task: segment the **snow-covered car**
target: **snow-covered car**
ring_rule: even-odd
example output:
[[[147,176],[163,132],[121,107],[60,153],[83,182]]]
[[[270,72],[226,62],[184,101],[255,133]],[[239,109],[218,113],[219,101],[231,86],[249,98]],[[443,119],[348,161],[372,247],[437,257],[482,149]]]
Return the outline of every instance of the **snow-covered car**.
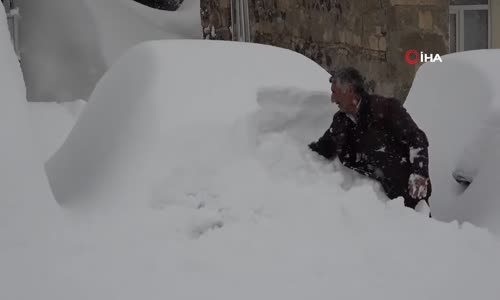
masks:
[[[496,80],[500,66],[500,51],[491,49],[462,52],[443,56],[443,63],[426,63],[418,70],[415,80],[405,105],[416,121],[428,134],[430,145],[430,172],[433,183],[433,195],[430,200],[434,218],[447,221],[458,220],[462,222],[470,222],[478,226],[485,227],[494,232],[500,233],[500,202],[497,197],[500,193],[500,166],[497,166],[500,156],[499,146],[500,138],[498,132],[500,128],[500,89]]]

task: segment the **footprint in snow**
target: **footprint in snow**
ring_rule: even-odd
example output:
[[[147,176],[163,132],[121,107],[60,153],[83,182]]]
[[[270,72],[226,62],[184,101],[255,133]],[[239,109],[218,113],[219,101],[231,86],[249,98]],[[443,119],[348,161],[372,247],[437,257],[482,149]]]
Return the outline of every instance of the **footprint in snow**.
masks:
[[[196,224],[192,225],[192,227],[190,230],[190,234],[192,238],[196,239],[200,237],[210,231],[213,230],[222,228],[224,225],[223,221],[219,220],[215,220],[211,219],[212,220],[205,220]]]

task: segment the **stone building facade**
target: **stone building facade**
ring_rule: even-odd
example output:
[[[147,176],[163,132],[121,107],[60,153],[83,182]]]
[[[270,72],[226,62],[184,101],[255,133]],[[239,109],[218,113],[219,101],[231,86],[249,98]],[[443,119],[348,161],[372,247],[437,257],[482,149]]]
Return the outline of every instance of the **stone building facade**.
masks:
[[[410,49],[443,55],[449,52],[448,12],[450,0],[248,0],[249,42],[267,44],[294,50],[310,58],[329,71],[341,66],[355,66],[366,76],[369,90],[383,95],[397,97],[404,101],[409,91],[419,64],[411,65],[405,61],[405,52]],[[201,0],[201,17],[205,39],[235,40],[239,39],[233,32],[233,24],[237,21],[232,19],[232,10],[237,0]]]

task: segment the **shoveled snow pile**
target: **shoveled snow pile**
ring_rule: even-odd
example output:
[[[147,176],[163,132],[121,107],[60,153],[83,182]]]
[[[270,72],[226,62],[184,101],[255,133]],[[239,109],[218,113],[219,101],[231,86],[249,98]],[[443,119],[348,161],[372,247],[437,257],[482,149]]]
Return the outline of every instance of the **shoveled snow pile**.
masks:
[[[430,171],[433,184],[433,195],[431,199],[431,207],[435,218],[446,221],[456,220],[469,222],[484,227],[500,235],[500,191],[498,183],[500,179],[500,154],[499,150],[500,137],[497,133],[500,127],[500,88],[496,80],[500,66],[500,50],[477,50],[443,56],[443,63],[426,63],[419,70],[405,105],[416,121],[427,133],[430,143]],[[455,181],[454,176],[473,180],[473,183],[464,191],[465,187]]]
[[[100,82],[65,143],[47,164],[47,171],[56,197],[71,219],[41,243],[35,244],[26,238],[2,265],[0,291],[8,298],[26,299],[39,298],[62,299],[166,299],[302,299],[306,298],[373,299],[496,299],[500,293],[497,279],[500,274],[500,242],[486,231],[467,224],[445,223],[430,219],[404,207],[401,200],[387,201],[373,182],[354,175],[337,164],[321,160],[307,149],[307,142],[318,137],[329,125],[334,109],[329,102],[328,74],[317,65],[297,53],[267,46],[213,41],[165,41],[145,43],[128,51]]]
[[[27,87],[29,101],[64,101],[78,99],[88,99],[96,83],[114,60],[130,47],[143,41],[161,39],[200,39],[202,35],[199,0],[185,0],[179,10],[174,12],[160,11],[140,4],[132,0],[25,0],[16,2],[20,9],[20,41],[22,65]]]

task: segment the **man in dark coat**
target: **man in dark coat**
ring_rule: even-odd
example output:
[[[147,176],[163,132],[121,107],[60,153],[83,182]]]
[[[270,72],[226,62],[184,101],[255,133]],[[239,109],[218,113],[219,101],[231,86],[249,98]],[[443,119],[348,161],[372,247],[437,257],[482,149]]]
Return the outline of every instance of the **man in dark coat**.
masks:
[[[414,209],[421,200],[425,200],[428,204],[432,189],[428,169],[428,140],[425,133],[421,130],[410,116],[399,100],[375,95],[369,95],[364,88],[364,79],[355,68],[344,68],[333,74],[330,80],[332,84],[332,92],[331,101],[338,105],[339,110],[334,116],[330,127],[319,140],[310,144],[308,148],[328,159],[338,158],[343,165],[380,182],[387,196],[392,199],[402,196],[406,206]]]

